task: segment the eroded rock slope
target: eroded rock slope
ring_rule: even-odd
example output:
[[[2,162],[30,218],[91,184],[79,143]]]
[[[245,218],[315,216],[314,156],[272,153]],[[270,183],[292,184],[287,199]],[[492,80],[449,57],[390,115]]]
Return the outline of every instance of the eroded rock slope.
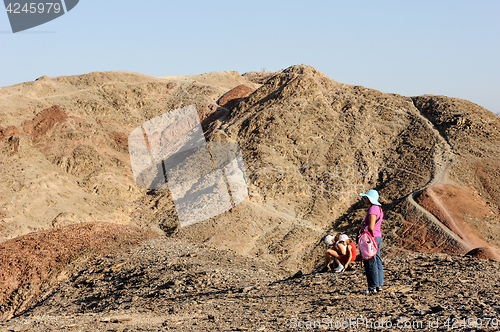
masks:
[[[235,72],[210,73],[192,76],[155,78],[127,72],[111,72],[53,78],[43,77],[35,81],[0,89],[0,166],[0,183],[3,189],[0,199],[1,236],[6,239],[30,232],[86,221],[101,221],[138,226],[144,229],[159,230],[172,237],[214,246],[276,263],[290,271],[300,268],[310,272],[320,263],[322,252],[321,238],[328,232],[346,232],[352,237],[366,209],[360,203],[358,193],[375,187],[380,193],[386,218],[383,227],[387,252],[396,253],[409,249],[436,252],[466,252],[470,248],[462,245],[463,239],[434,214],[426,210],[415,201],[415,197],[428,186],[446,184],[465,190],[486,205],[491,213],[486,221],[479,218],[468,226],[478,229],[481,240],[494,247],[498,245],[497,239],[500,199],[498,187],[500,119],[490,112],[467,101],[439,96],[406,97],[336,82],[309,66],[299,65],[274,73],[252,73],[241,76]],[[146,121],[170,110],[195,104],[208,140],[237,143],[242,150],[249,189],[249,197],[230,211],[188,227],[179,227],[175,208],[168,190],[149,190],[140,188],[134,183],[128,153],[127,138],[131,131]],[[486,230],[495,233],[492,237],[485,235]]]

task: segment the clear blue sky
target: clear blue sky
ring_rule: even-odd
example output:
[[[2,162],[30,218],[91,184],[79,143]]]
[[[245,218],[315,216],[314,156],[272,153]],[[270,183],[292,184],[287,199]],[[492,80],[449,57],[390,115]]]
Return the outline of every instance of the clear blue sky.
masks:
[[[94,71],[127,70],[154,76],[189,75],[212,71],[235,70],[241,73],[261,70],[276,71],[295,64],[308,64],[335,80],[408,96],[427,94],[438,94],[470,100],[496,113],[500,111],[500,0],[382,1],[236,1],[149,1],[81,0],[73,10],[56,20],[23,32],[12,34],[6,12],[0,12],[0,87],[33,80],[43,75],[53,76],[81,74]]]

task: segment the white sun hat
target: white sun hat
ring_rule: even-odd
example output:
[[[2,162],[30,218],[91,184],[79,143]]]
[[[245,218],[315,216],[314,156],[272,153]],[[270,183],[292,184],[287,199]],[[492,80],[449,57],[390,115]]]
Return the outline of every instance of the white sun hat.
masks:
[[[341,236],[340,234],[339,241],[339,242],[343,242],[349,240],[349,238],[346,234],[342,234]]]
[[[334,236],[330,235],[327,235],[324,239],[325,244],[329,246],[331,246],[333,244],[334,240]]]

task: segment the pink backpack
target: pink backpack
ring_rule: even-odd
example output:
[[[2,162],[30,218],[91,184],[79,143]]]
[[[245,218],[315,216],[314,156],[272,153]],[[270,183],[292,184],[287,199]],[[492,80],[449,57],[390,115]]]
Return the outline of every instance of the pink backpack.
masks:
[[[365,228],[362,234],[360,229],[360,233],[358,237],[358,246],[363,260],[368,260],[375,256],[376,252],[377,254],[378,247],[377,243],[371,233]]]

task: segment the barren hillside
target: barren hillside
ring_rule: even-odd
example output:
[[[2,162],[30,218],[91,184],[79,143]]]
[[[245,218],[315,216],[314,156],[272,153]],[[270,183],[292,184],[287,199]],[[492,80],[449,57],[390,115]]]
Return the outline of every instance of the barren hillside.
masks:
[[[366,209],[360,204],[358,194],[372,188],[378,189],[387,214],[383,227],[389,252],[405,249],[464,254],[476,246],[446,227],[445,221],[423,209],[413,198],[428,186],[446,184],[463,191],[465,196],[452,196],[443,208],[447,210],[460,203],[460,199],[473,197],[469,207],[454,213],[455,222],[473,227],[484,241],[481,246],[498,246],[500,198],[498,194],[500,123],[492,113],[467,101],[439,96],[405,97],[336,82],[308,66],[293,66],[269,78],[263,86],[235,106],[219,131],[212,134],[211,139],[237,142],[242,147],[250,184],[250,199],[231,211],[205,223],[177,230],[175,236],[195,241],[225,246],[242,253],[273,260],[292,269],[297,266],[311,270],[320,259],[322,247],[319,240],[325,231],[353,234]],[[472,210],[483,208],[482,214],[472,217]]]
[[[491,285],[477,283],[497,268],[495,263],[484,261],[471,263],[468,258],[447,256],[442,253],[500,260],[500,117],[468,101],[440,96],[407,97],[336,82],[309,66],[299,65],[274,73],[251,73],[221,72],[187,76],[156,78],[130,72],[107,72],[65,77],[41,77],[35,81],[0,88],[0,235],[3,259],[0,309],[3,319],[39,303],[16,320],[0,328],[22,330],[24,323],[28,329],[66,328],[87,329],[86,324],[97,324],[97,330],[130,321],[131,328],[144,328],[139,321],[146,319],[153,324],[188,330],[195,326],[224,329],[238,325],[235,321],[226,324],[221,315],[231,315],[222,308],[234,304],[242,317],[255,318],[267,327],[290,318],[276,313],[290,304],[283,300],[301,293],[301,303],[311,303],[313,310],[329,312],[340,306],[339,297],[333,305],[326,305],[323,288],[337,286],[338,279],[313,272],[322,264],[325,234],[344,232],[352,236],[365,213],[358,194],[372,188],[379,190],[385,214],[383,253],[393,287],[381,303],[400,306],[391,319],[405,318],[403,307],[424,297],[428,306],[414,308],[424,316],[445,310],[428,295],[451,290],[464,298],[496,293]],[[230,142],[241,148],[249,196],[229,211],[190,226],[181,227],[169,189],[143,189],[135,183],[129,155],[128,139],[131,132],[157,116],[194,103],[208,142]],[[427,260],[433,261],[450,275],[465,274],[459,283],[479,285],[474,294],[464,293],[451,284],[434,284],[440,269],[428,271]],[[104,253],[97,249],[110,243],[139,243],[143,238],[160,235],[155,241],[128,252],[116,247],[109,255],[90,262],[87,252]],[[356,288],[364,283],[357,271],[339,278]],[[258,301],[269,294],[281,299],[268,307]],[[494,314],[496,309],[494,300],[480,304]],[[307,275],[301,279],[285,280],[299,270]],[[166,320],[150,313],[158,309],[171,317]],[[29,257],[44,257],[44,264],[30,262]],[[481,274],[466,268],[479,264]],[[408,251],[423,251],[434,255],[415,255]],[[119,224],[108,229],[98,222]],[[19,269],[26,271],[26,279],[19,278]],[[65,319],[60,315],[67,310],[72,314]],[[115,312],[105,317],[97,312]],[[142,306],[147,314],[138,316]],[[377,317],[376,310],[366,317]],[[461,312],[474,313],[470,307]],[[101,239],[92,242],[93,234]]]
[[[357,194],[372,188],[379,190],[386,214],[384,229],[388,251],[396,253],[402,249],[455,253],[465,253],[476,246],[459,235],[434,213],[425,210],[413,200],[424,188],[433,185],[449,184],[473,198],[484,212],[471,218],[468,211],[453,214],[455,225],[464,223],[475,229],[482,246],[498,246],[500,119],[487,110],[464,100],[439,96],[406,97],[335,82],[310,66],[291,66],[277,73],[251,73],[241,76],[235,72],[210,73],[192,76],[155,78],[129,72],[108,72],[66,77],[42,77],[35,81],[0,89],[1,187],[0,214],[3,239],[9,239],[29,232],[82,222],[100,221],[139,226],[144,229],[162,230],[169,236],[207,244],[276,262],[291,270],[299,266],[309,271],[317,264],[321,249],[318,245],[326,232],[345,232],[352,235],[365,210]],[[249,197],[230,211],[189,227],[179,227],[176,212],[168,190],[145,190],[134,184],[128,152],[127,139],[132,130],[146,121],[166,112],[191,104],[195,104],[208,140],[233,142],[241,146],[249,188]],[[454,196],[446,201],[453,206],[461,196]]]

